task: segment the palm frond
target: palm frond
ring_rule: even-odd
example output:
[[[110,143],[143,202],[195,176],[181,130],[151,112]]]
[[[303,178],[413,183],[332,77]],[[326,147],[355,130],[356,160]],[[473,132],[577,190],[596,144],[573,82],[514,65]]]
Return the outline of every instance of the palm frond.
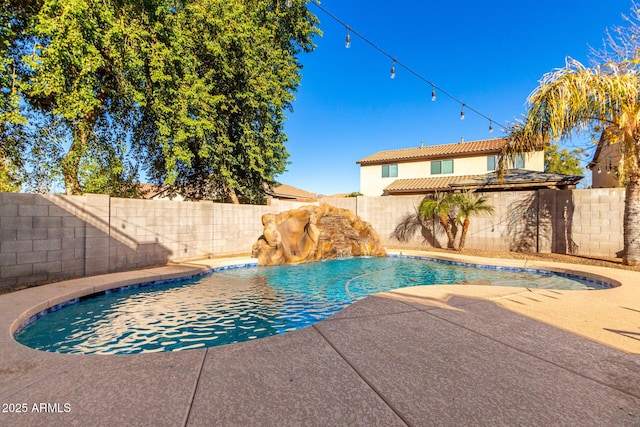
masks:
[[[621,165],[621,177],[623,178],[638,171],[638,159],[640,135],[640,76],[636,67],[630,67],[612,62],[591,68],[586,67],[576,60],[568,58],[565,67],[557,69],[543,76],[538,87],[528,97],[528,111],[523,121],[519,121],[508,130],[508,141],[499,158],[498,165],[499,177],[503,176],[509,164],[505,160],[517,153],[535,151],[537,144],[546,144],[550,141],[571,137],[575,132],[600,129],[606,129],[619,140],[623,161]]]

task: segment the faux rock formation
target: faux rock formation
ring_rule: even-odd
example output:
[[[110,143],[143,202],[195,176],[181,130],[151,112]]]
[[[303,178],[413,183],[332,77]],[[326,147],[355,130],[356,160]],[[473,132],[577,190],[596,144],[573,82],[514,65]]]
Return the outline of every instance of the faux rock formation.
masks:
[[[263,234],[253,246],[252,256],[258,259],[258,265],[276,265],[306,262],[344,257],[371,256],[386,256],[385,250],[381,244],[379,236],[369,223],[362,220],[350,210],[337,208],[328,204],[317,206],[310,205],[277,214],[266,214],[262,216]]]

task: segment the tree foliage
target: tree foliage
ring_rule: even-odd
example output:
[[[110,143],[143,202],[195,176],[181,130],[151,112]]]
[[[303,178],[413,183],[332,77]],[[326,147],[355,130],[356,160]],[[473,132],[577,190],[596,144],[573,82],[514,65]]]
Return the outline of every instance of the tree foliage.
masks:
[[[544,150],[544,168],[545,172],[549,173],[579,176],[584,176],[584,169],[581,164],[581,159],[585,158],[585,150],[581,148],[576,148],[569,150],[566,148],[561,148],[556,144],[548,144]]]
[[[426,196],[422,201],[418,208],[418,212],[424,220],[435,219],[440,223],[447,236],[447,248],[457,250],[455,236],[452,230],[452,226],[455,222],[456,215],[455,210],[458,204],[458,197],[452,193],[434,193],[436,194]]]
[[[84,191],[81,180],[82,163],[91,159],[92,154],[110,151],[110,146],[122,143],[117,137],[126,134],[130,129],[130,119],[135,110],[135,90],[131,91],[131,65],[136,63],[128,60],[135,54],[135,45],[127,42],[128,27],[125,23],[126,5],[119,7],[115,3],[86,0],[63,1],[44,0],[29,27],[24,42],[31,50],[23,55],[25,69],[22,93],[32,109],[41,115],[50,116],[50,121],[60,127],[55,134],[66,134],[68,138],[48,138],[48,144],[70,144],[60,161],[67,194],[79,194]],[[55,133],[50,133],[42,137],[50,137]]]
[[[472,216],[489,214],[493,214],[495,210],[493,206],[488,203],[488,197],[479,195],[470,192],[467,192],[456,195],[457,215],[457,222],[462,225],[462,229],[458,250],[462,251],[465,247],[466,239],[470,224],[470,220]]]
[[[153,101],[145,109],[138,138],[149,159],[150,172],[155,179],[176,187],[190,199],[221,196],[235,202],[242,198],[250,200],[263,192],[264,185],[275,184],[274,177],[284,171],[288,154],[284,146],[286,137],[283,131],[284,112],[290,108],[294,90],[300,82],[300,65],[295,57],[299,52],[312,50],[311,38],[315,32],[315,18],[302,6],[284,7],[282,3],[250,0],[232,2],[215,0],[195,0],[185,4],[180,13],[168,13],[158,18],[162,24],[152,38],[152,56],[147,64]]]
[[[406,242],[418,231],[422,231],[423,236],[430,234],[424,231],[430,228],[432,219],[437,222],[447,234],[447,248],[461,251],[464,249],[472,215],[494,214],[494,207],[489,204],[486,196],[478,195],[471,192],[463,193],[436,193],[425,196],[414,214],[406,214],[392,232],[392,236],[401,241]],[[459,243],[456,243],[456,225],[461,225],[462,227]]]
[[[18,76],[18,50],[15,46],[26,20],[24,16],[30,7],[30,3],[26,2],[19,8],[15,7],[20,3],[14,5],[14,1],[2,0],[0,4],[1,9],[0,16],[0,191],[16,191],[20,188],[23,178],[20,172],[23,165],[22,153],[24,149],[24,141],[22,128],[26,121],[19,108],[20,94],[18,87],[19,83]]]
[[[599,49],[592,48],[591,55],[595,66],[605,63],[629,64],[630,65],[637,64],[639,60],[640,44],[640,6],[637,1],[633,1],[630,9],[631,13],[622,15],[625,24],[615,26],[606,31],[606,36],[603,47]]]
[[[301,77],[297,54],[312,50],[317,21],[300,0],[287,7],[280,0],[150,0],[143,2],[132,0],[30,0],[23,2],[4,0],[7,7],[1,11],[3,70],[12,64],[18,73],[12,82],[3,72],[1,113],[3,126],[10,122],[8,114],[18,113],[23,130],[22,144],[29,143],[28,160],[48,160],[50,175],[63,174],[67,194],[95,191],[129,195],[141,166],[154,183],[167,185],[191,199],[218,198],[234,201],[259,201],[264,191],[285,168],[287,156],[283,124]],[[34,187],[47,188],[45,173]],[[17,107],[19,98],[25,101],[21,112]]]

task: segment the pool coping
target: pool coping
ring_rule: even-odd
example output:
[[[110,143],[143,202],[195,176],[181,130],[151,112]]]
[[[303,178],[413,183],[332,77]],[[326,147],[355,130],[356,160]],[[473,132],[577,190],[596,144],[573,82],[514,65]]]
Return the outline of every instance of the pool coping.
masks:
[[[636,310],[640,310],[640,272],[595,266],[532,260],[484,258],[456,253],[431,252],[427,250],[388,250],[388,255],[432,259],[458,264],[476,264],[525,270],[544,270],[571,276],[579,276],[610,284],[612,288],[589,290],[560,290],[532,289],[470,285],[415,286],[387,291],[380,294],[397,298],[411,299],[430,297],[447,298],[451,295],[471,296],[492,301],[504,308],[627,352],[640,354],[640,343],[633,337],[633,330],[628,335],[624,333],[637,318]],[[77,299],[108,290],[153,282],[176,280],[207,274],[217,269],[234,268],[256,265],[256,259],[247,257],[227,257],[172,264],[154,268],[114,273],[69,280],[26,289],[0,296],[0,303],[11,308],[0,312],[0,326],[5,331],[0,337],[0,348],[5,349],[18,344],[13,337],[20,327],[26,322],[51,308]],[[534,301],[533,296],[542,296],[541,300]]]

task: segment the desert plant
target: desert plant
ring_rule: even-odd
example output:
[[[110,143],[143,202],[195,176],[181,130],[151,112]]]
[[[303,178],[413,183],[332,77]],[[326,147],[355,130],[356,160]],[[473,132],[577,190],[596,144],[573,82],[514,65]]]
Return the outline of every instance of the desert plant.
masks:
[[[432,195],[427,195],[422,201],[418,209],[419,214],[426,220],[433,219],[437,219],[447,235],[447,248],[452,249],[456,249],[455,235],[452,230],[455,220],[455,211],[458,204],[458,197],[451,193],[439,193],[437,192]]]
[[[493,206],[489,204],[486,196],[481,196],[470,192],[466,192],[455,196],[457,208],[457,222],[462,225],[461,238],[458,246],[458,250],[462,251],[465,245],[466,237],[469,228],[471,216],[486,214],[493,214],[495,210]]]

